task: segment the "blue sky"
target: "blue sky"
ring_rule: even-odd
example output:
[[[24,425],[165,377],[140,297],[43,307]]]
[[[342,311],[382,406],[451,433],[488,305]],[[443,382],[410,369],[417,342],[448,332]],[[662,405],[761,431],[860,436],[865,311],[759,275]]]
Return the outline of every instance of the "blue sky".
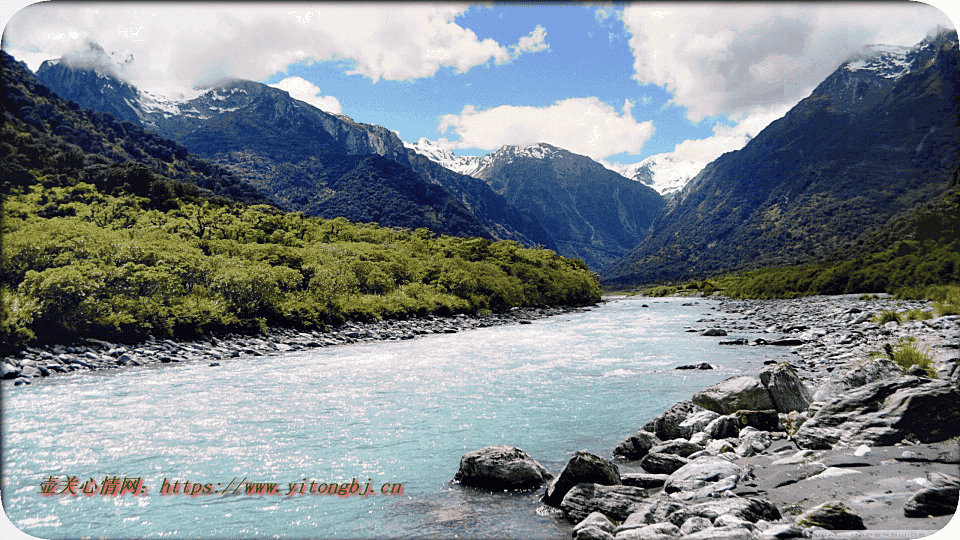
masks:
[[[620,4],[446,5],[426,3],[400,4],[159,4],[140,3],[36,4],[8,16],[3,48],[35,69],[45,59],[59,57],[93,40],[109,51],[130,51],[136,61],[122,74],[143,89],[166,94],[231,75],[282,87],[296,97],[361,122],[387,126],[409,143],[426,136],[462,155],[483,155],[506,144],[546,142],[607,162],[634,163],[650,155],[672,152],[681,159],[705,162],[740,146],[804,97],[845,58],[871,43],[913,45],[939,26],[956,27],[938,8],[914,2],[867,4]]]

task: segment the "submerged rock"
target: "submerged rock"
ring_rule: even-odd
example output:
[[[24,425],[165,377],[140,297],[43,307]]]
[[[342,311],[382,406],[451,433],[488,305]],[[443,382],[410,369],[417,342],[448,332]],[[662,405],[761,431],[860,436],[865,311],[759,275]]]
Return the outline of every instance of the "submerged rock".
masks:
[[[543,502],[549,506],[559,507],[568,491],[578,484],[584,483],[606,485],[620,485],[621,481],[618,467],[613,463],[594,454],[583,451],[579,451],[574,454],[555,479],[549,484],[543,497]]]
[[[551,474],[527,453],[516,447],[504,445],[493,445],[465,454],[461,459],[459,469],[454,478],[455,481],[467,486],[499,491],[535,488],[552,478]]]

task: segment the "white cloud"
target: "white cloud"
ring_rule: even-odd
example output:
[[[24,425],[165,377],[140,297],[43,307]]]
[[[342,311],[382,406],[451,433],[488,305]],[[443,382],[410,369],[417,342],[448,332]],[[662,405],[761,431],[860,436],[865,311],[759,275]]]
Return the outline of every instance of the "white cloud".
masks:
[[[207,83],[227,76],[261,80],[285,69],[295,62],[345,61],[353,65],[350,74],[360,74],[371,79],[405,80],[431,76],[446,66],[462,72],[487,63],[503,64],[517,54],[544,50],[545,29],[538,27],[510,48],[490,39],[479,39],[474,32],[455,23],[455,17],[470,8],[466,5],[406,4],[189,4],[118,4],[44,3],[31,5],[17,13],[4,30],[4,48],[19,58],[30,59],[35,70],[43,56],[55,58],[82,45],[88,38],[108,51],[129,50],[135,55],[136,82],[149,89],[151,81],[177,80],[186,86]]]
[[[653,122],[638,122],[630,115],[631,101],[625,101],[622,114],[595,97],[565,99],[546,107],[519,106],[505,105],[485,110],[478,110],[470,104],[458,114],[449,114],[442,117],[438,129],[442,134],[452,129],[460,140],[441,139],[441,144],[451,148],[477,148],[494,151],[504,145],[525,145],[545,142],[595,159],[599,159],[624,152],[634,154],[639,153],[643,145],[654,133]]]
[[[321,96],[321,91],[319,87],[300,77],[295,77],[286,78],[271,86],[286,91],[293,98],[302,101],[329,113],[338,114],[342,114],[342,107],[338,100],[332,96]]]
[[[686,161],[707,163],[711,162],[724,153],[741,149],[748,142],[772,122],[784,116],[793,105],[787,104],[779,104],[767,107],[758,107],[754,113],[731,126],[719,123],[714,128],[714,135],[705,139],[687,140],[676,145],[672,154],[677,161]]]
[[[635,58],[635,77],[639,83],[661,85],[673,94],[673,103],[687,108],[689,118],[695,122],[713,114],[743,119],[763,108],[786,103],[795,104],[851,54],[872,43],[914,45],[939,24],[950,27],[952,23],[937,9],[918,3],[842,4],[658,4],[625,7],[622,16]]]

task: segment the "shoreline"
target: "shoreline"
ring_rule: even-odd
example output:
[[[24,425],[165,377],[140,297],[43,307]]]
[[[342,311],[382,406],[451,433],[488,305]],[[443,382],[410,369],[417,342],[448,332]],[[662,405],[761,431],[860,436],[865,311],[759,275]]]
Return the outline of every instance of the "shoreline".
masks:
[[[569,307],[565,306],[522,308],[513,308],[506,313],[482,315],[461,314],[447,317],[430,315],[372,322],[350,321],[328,331],[273,328],[264,333],[250,335],[229,333],[203,339],[189,340],[151,339],[132,345],[117,344],[95,339],[84,339],[82,343],[47,345],[26,348],[0,360],[0,374],[4,385],[29,385],[34,380],[75,372],[121,369],[174,363],[205,362],[215,365],[224,360],[241,357],[268,356],[290,352],[358,343],[415,339],[425,335],[451,333],[507,324],[530,324],[533,320],[571,313],[591,310],[594,306]]]

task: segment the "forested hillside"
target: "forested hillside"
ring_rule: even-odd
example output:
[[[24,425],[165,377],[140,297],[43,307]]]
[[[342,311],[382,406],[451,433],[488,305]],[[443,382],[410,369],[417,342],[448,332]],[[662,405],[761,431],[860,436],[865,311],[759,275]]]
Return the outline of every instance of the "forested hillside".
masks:
[[[0,339],[6,352],[35,342],[69,342],[82,336],[130,342],[149,336],[186,337],[224,330],[255,332],[272,325],[317,329],[349,319],[402,317],[414,314],[499,311],[515,306],[591,304],[599,300],[600,289],[595,276],[579,261],[565,259],[546,249],[528,249],[515,242],[496,242],[481,238],[437,237],[428,230],[390,229],[371,224],[354,224],[342,219],[325,220],[279,210],[237,177],[188,153],[180,146],[106,114],[88,111],[49,92],[4,53],[4,88],[0,142],[3,198]]]

